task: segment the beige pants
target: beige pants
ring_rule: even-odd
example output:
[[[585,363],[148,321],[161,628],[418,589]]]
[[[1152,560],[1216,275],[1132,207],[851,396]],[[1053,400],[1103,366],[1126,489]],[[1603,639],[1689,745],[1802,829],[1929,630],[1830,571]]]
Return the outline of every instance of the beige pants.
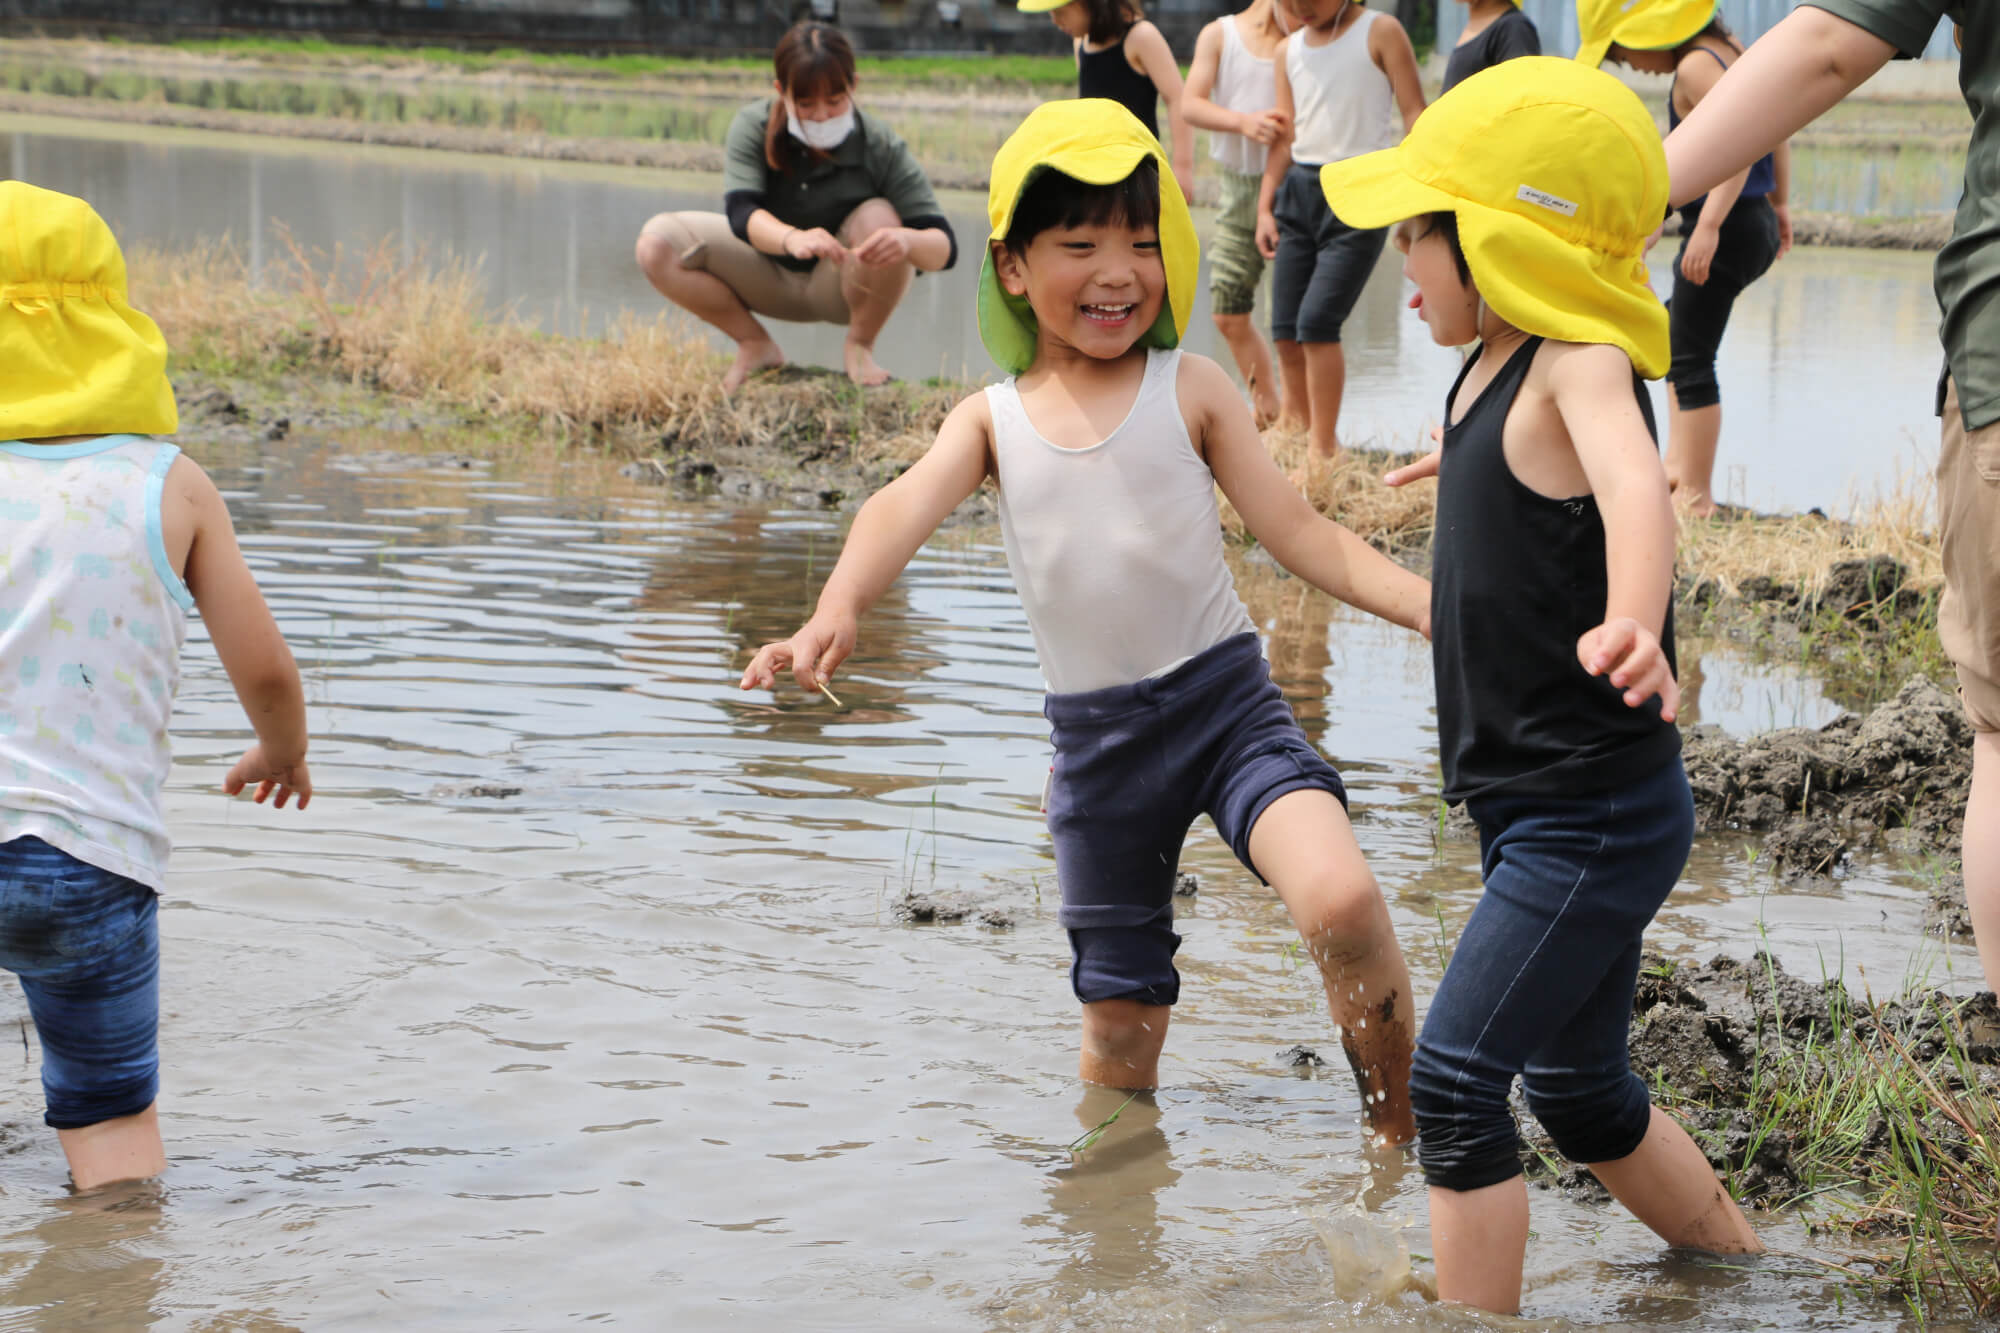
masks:
[[[1954,384],[1947,388],[1937,477],[1945,590],[1939,609],[1940,640],[1956,668],[1966,711],[1976,730],[2000,733],[2000,423],[1967,433]]]
[[[724,214],[705,212],[679,212],[656,215],[643,230],[665,237],[684,268],[708,273],[724,281],[753,314],[793,322],[817,322],[847,325],[850,317],[838,265],[821,261],[808,270],[794,270],[734,235]],[[838,239],[850,247],[867,238],[855,234],[855,214],[851,213],[838,230]]]

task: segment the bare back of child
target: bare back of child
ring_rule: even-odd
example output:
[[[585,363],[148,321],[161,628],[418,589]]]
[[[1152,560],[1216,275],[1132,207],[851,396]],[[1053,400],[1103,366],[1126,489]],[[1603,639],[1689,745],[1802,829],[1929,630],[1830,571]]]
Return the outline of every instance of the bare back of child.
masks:
[[[1191,302],[1196,253],[1192,221],[1151,137],[1111,102],[1050,102],[1031,115],[995,161],[991,207],[994,231],[981,289],[981,334],[1012,379],[961,402],[924,458],[862,507],[812,618],[791,640],[762,647],[741,677],[743,688],[771,688],[787,668],[807,690],[823,685],[853,648],[859,619],[953,508],[990,477],[999,489],[1009,560],[1038,643],[1056,752],[1048,813],[1083,1025],[1078,1071],[1085,1081],[1132,1089],[1153,1088],[1178,982],[1171,887],[1182,839],[1205,811],[1242,861],[1278,891],[1317,964],[1376,1139],[1401,1144],[1413,1135],[1404,1090],[1411,1047],[1410,984],[1384,901],[1353,837],[1340,778],[1308,743],[1272,682],[1225,564],[1213,493],[1218,485],[1277,560],[1345,601],[1420,631],[1426,626],[1427,585],[1312,510],[1265,454],[1244,401],[1214,362],[1176,350]]]
[[[158,1123],[158,893],[164,890],[168,843],[159,797],[170,762],[167,733],[188,609],[198,609],[258,737],[224,779],[224,790],[305,807],[311,796],[303,695],[296,667],[239,549],[221,494],[199,466],[153,436],[178,424],[158,328],[127,304],[123,261],[109,230],[84,202],[16,182],[0,183],[0,227],[17,242],[0,261],[0,284],[56,293],[24,305],[0,304],[0,355],[45,373],[15,376],[0,412],[0,439],[0,767],[0,965],[18,975],[40,1037],[47,1124],[56,1129],[77,1191],[158,1174],[166,1165]]]

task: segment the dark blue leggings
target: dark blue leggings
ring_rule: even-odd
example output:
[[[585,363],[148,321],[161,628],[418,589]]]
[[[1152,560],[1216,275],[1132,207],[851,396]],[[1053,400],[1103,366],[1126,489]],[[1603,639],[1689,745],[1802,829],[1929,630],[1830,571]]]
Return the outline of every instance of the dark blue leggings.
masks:
[[[1706,282],[1696,285],[1681,275],[1681,254],[1685,254],[1686,238],[1676,258],[1669,310],[1671,347],[1670,380],[1681,410],[1694,410],[1719,404],[1720,392],[1715,365],[1720,345],[1737,296],[1770,269],[1779,251],[1779,229],[1775,211],[1767,197],[1740,198],[1722,225]],[[1692,230],[1695,209],[1683,211],[1684,235]]]
[[[1521,1076],[1529,1105],[1565,1157],[1586,1164],[1617,1160],[1639,1148],[1651,1119],[1648,1089],[1629,1066],[1628,1037],[1643,932],[1675,885],[1692,842],[1694,815],[1689,787],[1678,756],[1655,774],[1621,788],[1586,795],[1476,797],[1467,806],[1480,829],[1485,891],[1462,935],[1421,1030],[1411,1078],[1411,1102],[1420,1131],[1419,1158],[1430,1185],[1464,1192],[1500,1183],[1521,1173],[1517,1133],[1507,1100],[1514,1079]]]

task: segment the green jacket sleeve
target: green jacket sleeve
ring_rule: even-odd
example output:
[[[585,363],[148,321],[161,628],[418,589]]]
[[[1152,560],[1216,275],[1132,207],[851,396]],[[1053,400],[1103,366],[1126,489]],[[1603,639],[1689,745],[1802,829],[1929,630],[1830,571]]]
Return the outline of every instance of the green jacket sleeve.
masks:
[[[943,212],[925,175],[902,139],[879,120],[869,117],[864,126],[868,137],[870,169],[876,193],[892,204],[900,217],[906,220],[926,216],[941,216]]]
[[[770,101],[760,101],[740,110],[730,124],[725,141],[724,194],[740,191],[764,192],[768,187],[769,168],[765,156],[765,130],[771,110]]]
[[[1919,57],[1930,41],[1940,22],[1953,7],[1953,0],[1805,0],[1807,6],[1820,9],[1855,25],[1894,46],[1903,57]]]

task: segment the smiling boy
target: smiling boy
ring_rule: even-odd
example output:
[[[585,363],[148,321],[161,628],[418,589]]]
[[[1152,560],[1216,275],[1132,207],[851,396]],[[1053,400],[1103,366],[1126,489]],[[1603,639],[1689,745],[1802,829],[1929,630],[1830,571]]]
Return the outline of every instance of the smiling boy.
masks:
[[[996,482],[1009,565],[1027,612],[1045,679],[1055,754],[1047,808],[1083,1030],[1078,1072],[1086,1082],[1150,1089],[1179,987],[1171,890],[1182,843],[1196,815],[1207,813],[1239,859],[1278,891],[1316,962],[1376,1140],[1403,1144],[1414,1135],[1405,1093],[1412,1040],[1409,978],[1384,902],[1351,831],[1341,779],[1305,737],[1274,683],[1225,561],[1215,496],[1218,485],[1277,561],[1338,598],[1415,630],[1427,626],[1428,585],[1312,509],[1265,454],[1246,404],[1215,362],[1177,350],[1193,304],[1199,255],[1191,215],[1153,137],[1116,102],[1086,99],[1043,104],[997,154],[988,206],[993,228],[978,295],[982,341],[1011,378],[959,403],[926,456],[862,507],[810,621],[791,640],[763,647],[741,677],[742,688],[770,688],[786,666],[808,691],[826,682],[854,647],[858,621],[950,511],[989,478]]]

